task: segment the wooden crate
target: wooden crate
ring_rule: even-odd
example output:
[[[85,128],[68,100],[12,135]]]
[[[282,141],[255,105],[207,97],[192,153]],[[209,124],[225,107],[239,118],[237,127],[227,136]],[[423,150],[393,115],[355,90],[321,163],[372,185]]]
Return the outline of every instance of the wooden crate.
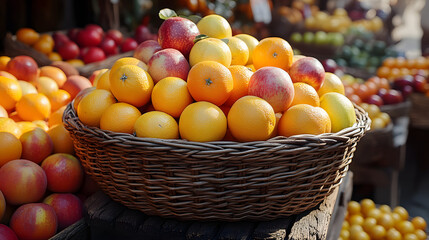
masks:
[[[90,240],[89,226],[86,223],[84,219],[81,219],[81,220],[77,222],[58,233],[49,240]]]

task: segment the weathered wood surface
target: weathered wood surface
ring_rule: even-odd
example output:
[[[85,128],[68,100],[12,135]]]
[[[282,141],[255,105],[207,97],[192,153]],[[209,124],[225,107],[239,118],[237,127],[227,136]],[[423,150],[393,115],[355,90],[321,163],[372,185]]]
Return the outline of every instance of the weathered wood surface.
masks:
[[[351,173],[343,179],[343,183],[328,198],[315,208],[301,214],[275,220],[262,222],[251,222],[247,221],[235,222],[218,222],[182,221],[171,219],[166,219],[154,216],[148,216],[136,210],[129,209],[111,200],[108,196],[101,192],[96,193],[86,201],[85,206],[87,210],[85,218],[87,223],[90,227],[91,239],[183,239],[190,240],[215,239],[222,240],[249,239],[272,240],[295,239],[327,239],[329,231],[339,232],[345,213],[344,204],[350,199],[351,191]],[[332,216],[336,216],[337,222],[332,223]],[[342,212],[335,209],[341,209],[342,206]]]
[[[81,219],[81,220],[75,223],[67,228],[56,234],[56,235],[49,239],[50,240],[89,240],[90,238],[89,231],[89,227],[86,223],[84,219]]]

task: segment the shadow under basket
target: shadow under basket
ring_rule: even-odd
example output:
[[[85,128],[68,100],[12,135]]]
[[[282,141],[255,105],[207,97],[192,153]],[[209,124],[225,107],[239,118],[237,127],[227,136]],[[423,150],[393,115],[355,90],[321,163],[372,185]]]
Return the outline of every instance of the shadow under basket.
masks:
[[[72,138],[77,156],[79,157],[86,172],[98,183],[102,190],[114,200],[132,209],[137,209],[146,214],[183,220],[220,220],[225,221],[256,220],[263,221],[297,214],[314,207],[324,200],[341,182],[347,171],[357,144],[360,139],[370,127],[370,121],[366,112],[361,108],[355,105],[357,120],[356,124],[339,132],[316,135],[298,135],[286,138],[279,136],[265,141],[243,142],[221,141],[201,143],[177,139],[169,140],[150,138],[141,138],[128,134],[112,132],[84,125],[78,118],[70,103],[64,112],[63,121]]]

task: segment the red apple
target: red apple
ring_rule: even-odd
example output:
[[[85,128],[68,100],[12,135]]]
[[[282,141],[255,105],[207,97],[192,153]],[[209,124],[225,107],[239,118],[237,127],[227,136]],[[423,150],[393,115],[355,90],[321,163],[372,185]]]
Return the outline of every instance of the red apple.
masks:
[[[83,180],[83,170],[79,160],[70,154],[58,153],[50,156],[43,161],[41,165],[42,169],[45,171],[47,178],[47,188],[51,191],[59,193],[69,193],[76,192],[81,187]]]
[[[93,84],[96,77],[103,69],[101,69],[97,70],[93,71],[93,72],[88,79],[89,80],[91,84]]]
[[[326,59],[322,61],[322,64],[326,73],[327,72],[335,73],[335,72],[338,68],[338,66],[336,62],[334,61],[336,60],[330,59]]]
[[[86,29],[81,30],[77,35],[77,43],[82,47],[94,47],[98,45],[99,45],[102,40],[102,35],[98,30],[90,28],[88,29],[84,28]]]
[[[253,95],[262,98],[268,102],[273,108],[276,113],[282,112],[288,108],[292,101],[294,97],[294,89],[292,81],[288,73],[280,68],[274,67],[264,67],[257,70],[251,77],[249,82],[248,93],[249,95]]]
[[[59,47],[60,47],[67,42],[71,41],[70,40],[69,38],[66,34],[59,32],[54,32],[52,35],[52,37],[54,41],[54,45],[56,50],[58,51]]]
[[[1,191],[0,192],[0,220],[2,219],[6,209],[6,203],[3,195]]]
[[[200,33],[195,23],[187,19],[180,17],[172,17],[164,21],[160,27],[158,33],[158,41],[163,49],[169,48],[173,48],[178,50],[186,57],[188,57],[192,47],[193,47],[195,37],[199,35]]]
[[[77,44],[71,41],[69,41],[65,43],[58,47],[58,52],[61,56],[63,60],[77,59],[80,53],[80,50]]]
[[[406,99],[412,94],[414,90],[412,86],[408,85],[405,86],[400,90],[404,99]]]
[[[82,30],[78,28],[74,28],[70,29],[67,33],[67,35],[71,41],[76,42],[77,42],[77,37],[78,33]]]
[[[121,52],[125,52],[132,51],[136,49],[138,45],[137,41],[132,38],[127,38],[122,42],[121,47]]]
[[[7,63],[6,70],[8,72],[15,76],[18,80],[22,80],[30,82],[34,82],[37,79],[38,75],[38,66],[34,59],[28,56],[17,56],[13,58]]]
[[[393,88],[397,90],[401,90],[406,86],[413,86],[413,82],[414,80],[413,76],[410,75],[407,75],[394,79],[393,84]]]
[[[378,95],[372,95],[366,99],[365,102],[369,104],[374,104],[378,106],[382,106],[384,103],[382,98]]]
[[[1,224],[0,225],[0,239],[3,240],[18,240],[18,238],[13,230],[6,226],[7,225]]]
[[[93,30],[97,32],[102,36],[104,35],[104,31],[101,26],[100,26],[96,24],[89,24],[85,26],[86,31],[87,30],[90,29],[88,30]]]
[[[82,76],[76,75],[75,75],[67,78],[67,80],[62,87],[62,89],[66,91],[70,94],[72,100],[73,99],[74,99],[79,92],[84,89],[92,87],[92,85],[90,81],[86,78]]]
[[[106,55],[114,55],[118,53],[118,50],[116,44],[114,40],[108,37],[107,37],[103,39],[99,46],[102,49]]]
[[[39,164],[47,157],[53,152],[53,144],[52,140],[48,134],[44,130],[40,128],[35,128],[35,129],[27,132],[21,135],[20,140],[22,144],[22,151],[21,158],[29,160]]]
[[[47,185],[47,178],[45,173],[41,167],[33,162],[28,160],[13,160],[7,163],[0,168],[0,191],[2,191],[7,202],[13,205],[17,205],[39,201],[45,193]]]
[[[427,81],[425,77],[419,75],[415,75],[414,77],[413,86],[414,90],[418,92],[424,93],[428,90],[426,90]]]
[[[58,193],[54,193],[45,198],[43,202],[49,205],[54,209],[58,219],[58,230],[60,231],[71,225],[81,219],[83,215],[83,205],[80,199],[76,196],[72,194],[68,193],[64,194]]]
[[[101,49],[97,47],[90,47],[82,50],[82,60],[86,63],[84,64],[88,64],[90,63],[104,60],[106,58],[105,54],[102,49]]]
[[[293,83],[298,82],[303,82],[308,84],[314,87],[317,91],[323,83],[325,75],[325,71],[322,64],[315,58],[311,57],[304,57],[294,62],[291,67],[289,71],[290,76],[293,82]]]
[[[134,57],[142,61],[147,64],[154,53],[162,49],[158,42],[154,40],[147,40],[138,45],[138,46],[135,50],[133,57]]]
[[[77,107],[80,102],[84,96],[85,96],[92,91],[96,89],[96,87],[89,87],[91,88],[86,88],[82,90],[78,93],[74,99],[73,104],[74,110],[77,111]]]
[[[39,240],[48,239],[55,235],[57,231],[57,227],[58,223],[56,214],[54,209],[50,206],[44,203],[30,203],[21,206],[16,210],[11,219],[10,226],[17,235],[19,239],[32,240]]]
[[[403,97],[401,92],[393,89],[388,89],[386,93],[383,98],[384,104],[388,105],[392,104],[396,104],[401,102],[403,101]]]
[[[175,49],[171,48],[167,48],[159,51],[154,54],[150,59],[148,63],[148,71],[153,80],[155,84],[162,79],[166,77],[177,77],[186,80],[190,67],[188,62],[182,53]]]
[[[108,30],[105,36],[106,38],[108,37],[114,40],[116,44],[116,46],[118,46],[122,43],[123,39],[123,35],[119,30],[113,29],[109,29],[111,30]]]
[[[380,88],[378,91],[377,95],[381,97],[383,100],[385,95],[386,95],[387,91],[387,89],[381,88]]]
[[[150,39],[150,37],[152,34],[149,29],[145,26],[143,25],[139,25],[135,30],[134,38],[137,42],[139,45],[142,42]]]

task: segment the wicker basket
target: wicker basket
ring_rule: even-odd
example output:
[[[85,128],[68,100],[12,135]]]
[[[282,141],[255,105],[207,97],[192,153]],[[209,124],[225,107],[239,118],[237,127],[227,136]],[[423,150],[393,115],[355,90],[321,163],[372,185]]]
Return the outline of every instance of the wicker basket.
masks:
[[[410,95],[411,103],[410,119],[411,125],[412,126],[416,128],[427,129],[429,129],[429,97],[428,97],[423,94],[419,93],[415,93]]]
[[[337,187],[346,173],[359,140],[369,128],[370,121],[366,112],[356,105],[357,122],[353,127],[347,128],[339,132],[319,135],[299,135],[291,137],[276,137],[271,140],[241,143],[228,141],[210,142],[206,143],[194,142],[179,139],[169,140],[136,137],[130,134],[116,133],[86,126],[80,122],[70,103],[63,114],[63,121],[73,140],[76,153],[80,159],[87,174],[91,175],[105,193],[115,200],[130,208],[139,210],[149,215],[154,215],[185,220],[222,220],[226,221],[251,220],[268,220],[300,213],[317,205]]]

